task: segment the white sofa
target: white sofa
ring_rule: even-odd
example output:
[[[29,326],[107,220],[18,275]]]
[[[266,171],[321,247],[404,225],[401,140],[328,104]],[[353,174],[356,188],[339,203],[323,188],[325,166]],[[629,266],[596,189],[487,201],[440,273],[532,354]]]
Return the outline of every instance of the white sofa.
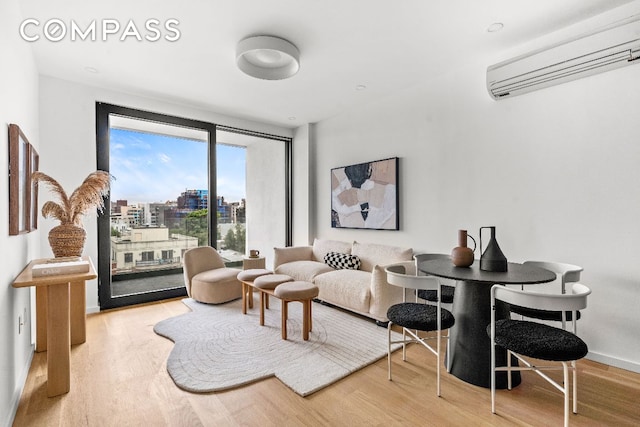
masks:
[[[312,281],[319,289],[318,299],[331,304],[372,318],[379,322],[387,322],[387,309],[392,305],[402,301],[402,289],[388,284],[384,267],[393,263],[412,260],[413,249],[377,244],[315,239],[312,246],[305,246],[274,248],[274,273],[290,275],[295,280]],[[325,255],[330,252],[354,255],[361,261],[360,269],[335,269],[325,263]]]

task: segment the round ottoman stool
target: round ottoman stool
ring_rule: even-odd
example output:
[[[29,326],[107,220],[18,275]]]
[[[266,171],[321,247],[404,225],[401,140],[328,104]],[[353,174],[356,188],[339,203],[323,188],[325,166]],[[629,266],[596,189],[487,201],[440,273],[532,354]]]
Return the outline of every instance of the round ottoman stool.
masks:
[[[253,282],[252,286],[260,291],[260,325],[264,326],[264,310],[269,308],[269,295],[274,295],[274,289],[284,283],[293,281],[293,278],[287,275],[281,274],[268,274],[256,278]]]
[[[275,288],[274,295],[281,300],[282,306],[282,339],[287,340],[287,330],[286,326],[288,315],[288,303],[292,301],[300,301],[303,305],[303,317],[302,336],[305,341],[309,339],[309,333],[312,329],[312,299],[318,296],[319,292],[318,287],[309,282],[303,281],[293,281],[284,283]]]
[[[252,284],[255,279],[263,275],[272,274],[272,271],[265,269],[248,269],[238,273],[237,278],[242,284],[242,313],[246,315],[247,307],[247,300],[248,302],[249,308],[253,308],[253,286]]]

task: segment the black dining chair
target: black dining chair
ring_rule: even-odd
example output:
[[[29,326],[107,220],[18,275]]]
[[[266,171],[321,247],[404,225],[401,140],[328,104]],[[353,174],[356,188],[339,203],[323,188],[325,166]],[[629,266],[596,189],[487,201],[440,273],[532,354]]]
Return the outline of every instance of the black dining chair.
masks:
[[[506,303],[536,309],[567,311],[572,312],[572,322],[575,330],[577,311],[587,307],[587,296],[592,292],[586,285],[574,283],[569,294],[549,294],[534,292],[528,292],[499,285],[494,285],[491,290],[491,324],[486,328],[491,341],[491,410],[495,415],[496,379],[496,372],[507,371],[508,389],[512,389],[511,376],[512,371],[533,371],[563,393],[564,401],[564,425],[569,426],[570,391],[570,372],[573,380],[573,412],[577,414],[577,382],[576,361],[584,357],[588,352],[587,344],[574,333],[564,329],[533,321],[508,319],[496,320],[496,301],[502,301]],[[507,367],[496,367],[496,346],[507,349]],[[563,381],[559,383],[543,372],[544,370],[563,370]],[[550,366],[541,366],[524,357],[545,361],[560,362],[561,366],[557,364]],[[511,361],[513,355],[522,365],[512,366]]]
[[[421,254],[415,254],[413,258],[414,258],[416,265],[416,270],[420,276],[420,273],[418,269],[420,262],[438,259],[451,259],[451,256],[447,254],[435,253],[423,253]],[[454,299],[455,287],[450,285],[442,284],[441,294],[442,302],[446,304],[452,304]],[[420,299],[435,303],[438,302],[438,297],[435,290],[420,289],[422,290],[417,290],[417,295]]]
[[[583,268],[576,265],[564,263],[543,261],[526,261],[522,264],[525,265],[542,268],[554,272],[558,277],[560,284],[560,288],[556,291],[561,294],[566,294],[566,284],[579,282]],[[535,309],[514,305],[510,305],[510,311],[528,318],[561,322],[563,329],[566,329],[567,321],[572,321],[572,312],[568,311],[556,311],[545,308]],[[581,316],[580,311],[576,311],[575,315],[578,320]],[[540,287],[537,287],[532,291],[537,292]]]
[[[410,343],[419,343],[434,354],[437,359],[436,365],[437,377],[437,395],[440,396],[440,363],[442,331],[451,328],[455,322],[453,314],[444,308],[440,302],[435,305],[413,302],[406,302],[406,289],[421,290],[433,290],[439,298],[441,285],[437,277],[431,276],[419,276],[415,274],[407,274],[407,266],[405,262],[386,266],[387,282],[392,285],[404,288],[403,295],[403,302],[391,306],[387,312],[388,322],[388,379],[392,381],[391,366],[391,353],[393,344],[402,343],[403,361],[406,361],[406,346]],[[402,340],[392,340],[392,327],[395,324],[402,327]],[[436,337],[420,336],[417,331],[428,332],[436,331]],[[433,339],[437,340],[435,348],[427,342]],[[448,341],[448,334],[444,338]]]

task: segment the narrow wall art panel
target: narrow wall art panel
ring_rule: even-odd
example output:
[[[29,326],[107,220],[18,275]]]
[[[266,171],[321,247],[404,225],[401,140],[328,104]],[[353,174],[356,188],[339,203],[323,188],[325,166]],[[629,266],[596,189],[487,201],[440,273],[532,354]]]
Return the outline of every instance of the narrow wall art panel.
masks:
[[[355,228],[362,229],[399,230],[398,201],[398,157],[385,159],[335,168],[331,170],[331,222],[332,228]]]

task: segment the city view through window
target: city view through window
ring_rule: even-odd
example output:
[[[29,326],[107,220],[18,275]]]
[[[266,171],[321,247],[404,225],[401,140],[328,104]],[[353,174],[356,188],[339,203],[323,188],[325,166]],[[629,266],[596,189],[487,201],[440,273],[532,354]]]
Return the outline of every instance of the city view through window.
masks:
[[[191,248],[208,244],[208,215],[211,208],[217,216],[216,242],[212,242],[229,265],[241,263],[246,247],[246,148],[221,144],[216,144],[217,196],[212,208],[209,198],[207,142],[116,128],[110,128],[110,172],[114,177],[110,193],[111,275],[130,279],[132,274],[150,273],[163,271],[174,276],[181,273],[181,264],[184,252]],[[172,286],[183,286],[181,280]]]

